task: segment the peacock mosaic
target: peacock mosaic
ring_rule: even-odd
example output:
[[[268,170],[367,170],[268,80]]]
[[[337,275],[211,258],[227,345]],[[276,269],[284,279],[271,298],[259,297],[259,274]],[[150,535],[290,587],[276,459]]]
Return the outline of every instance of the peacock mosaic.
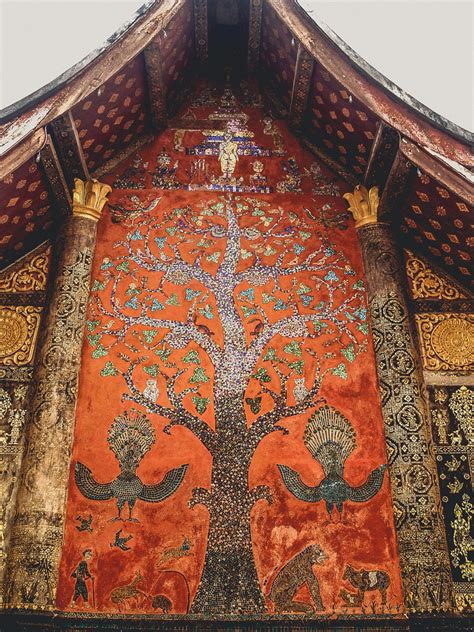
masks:
[[[99,225],[79,389],[57,607],[66,611],[219,617],[264,617],[283,613],[310,617],[402,615],[403,603],[381,411],[367,317],[366,295],[357,238],[344,209],[344,185],[303,151],[280,120],[275,120],[249,84],[232,87],[229,81],[219,89],[203,84],[172,126],[105,178],[114,189]]]

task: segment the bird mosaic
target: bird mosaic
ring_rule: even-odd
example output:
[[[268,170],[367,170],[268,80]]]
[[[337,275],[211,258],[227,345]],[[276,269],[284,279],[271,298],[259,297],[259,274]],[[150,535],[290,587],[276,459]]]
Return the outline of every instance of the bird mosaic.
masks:
[[[347,459],[356,448],[356,437],[355,432],[350,423],[340,412],[329,406],[324,406],[312,415],[306,427],[303,438],[304,444],[315,460],[322,465],[325,476],[319,484],[313,487],[306,485],[301,479],[297,472],[284,465],[278,465],[284,483],[288,490],[298,499],[308,502],[314,502],[325,501],[328,514],[331,518],[335,506],[342,518],[344,504],[349,501],[359,503],[368,501],[376,495],[382,486],[386,464],[381,465],[369,474],[365,483],[360,486],[354,487],[344,479],[344,466]]]
[[[168,471],[161,482],[150,485],[144,484],[137,475],[136,471],[141,461],[155,441],[155,430],[145,415],[133,409],[115,418],[108,432],[108,445],[118,460],[120,468],[120,474],[110,483],[100,483],[96,481],[90,469],[80,462],[75,462],[75,481],[81,493],[87,498],[92,500],[101,501],[116,499],[118,514],[113,520],[122,520],[121,513],[124,505],[128,504],[128,521],[138,522],[137,518],[132,518],[132,512],[137,500],[156,503],[164,500],[176,492],[182,481],[188,466],[184,465]]]

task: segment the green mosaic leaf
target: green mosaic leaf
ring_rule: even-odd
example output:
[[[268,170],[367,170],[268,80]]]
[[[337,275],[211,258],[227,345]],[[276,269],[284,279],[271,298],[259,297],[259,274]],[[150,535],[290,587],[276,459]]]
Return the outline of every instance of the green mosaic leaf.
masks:
[[[93,350],[92,355],[93,359],[97,359],[106,355],[107,355],[108,351],[102,344],[100,344]]]
[[[357,329],[359,330],[366,335],[368,334],[369,326],[368,328],[368,323],[362,323],[358,325]]]
[[[124,260],[124,261],[117,265],[116,268],[118,271],[122,271],[126,273],[130,272],[129,271],[129,262],[128,260]]]
[[[155,351],[156,355],[160,357],[161,360],[165,362],[169,357],[171,353],[171,349],[167,349],[163,348]]]
[[[156,364],[155,364],[148,366],[144,366],[143,369],[145,372],[153,377],[157,377],[159,375],[160,371],[159,370],[159,366]]]
[[[299,375],[303,375],[304,362],[303,360],[299,360],[297,361],[289,362],[288,365],[290,368],[294,369],[297,374]]]
[[[311,288],[303,283],[300,283],[300,285],[297,291],[297,294],[300,295],[308,293],[311,291]]]
[[[198,352],[195,350],[191,350],[183,357],[183,361],[187,364],[192,363],[199,365],[201,363]]]
[[[258,311],[254,308],[253,308],[243,305],[242,307],[242,311],[245,318],[247,318],[252,315],[255,315],[257,312]]]
[[[272,347],[270,347],[267,351],[267,352],[263,358],[263,361],[272,360],[278,360],[277,354],[275,349]]]
[[[302,354],[300,347],[296,341],[292,341],[284,346],[284,351],[287,353],[291,353],[301,358]]]
[[[260,412],[261,406],[262,396],[257,396],[259,397],[253,398],[247,397],[245,400],[246,402],[249,406],[252,413],[256,414]]]
[[[194,370],[193,374],[189,381],[191,384],[195,384],[204,383],[209,381],[209,378],[205,373],[204,369],[201,367],[196,367]]]
[[[252,212],[252,216],[256,216],[259,217],[264,215],[264,211],[261,209],[257,208]]]
[[[105,377],[112,376],[116,376],[118,373],[113,364],[111,361],[107,361],[104,367],[100,372],[101,376]]]
[[[206,257],[207,260],[216,263],[218,263],[220,257],[220,253],[221,252],[217,251],[211,254]]]
[[[96,292],[94,291],[104,290],[105,288],[105,283],[98,281],[100,280],[95,280],[92,286],[91,291]]]
[[[154,340],[157,334],[157,330],[144,330],[143,332],[143,336],[146,342],[149,344],[153,343]]]
[[[166,300],[166,304],[174,306],[180,306],[180,302],[179,301],[176,293],[172,293],[170,297]]]
[[[341,352],[350,362],[353,362],[356,356],[355,351],[354,345],[352,343],[347,346],[347,347],[342,349]]]
[[[364,284],[362,280],[360,278],[358,281],[353,284],[352,288],[355,290],[360,289],[364,289]]]
[[[195,406],[196,411],[201,415],[207,410],[207,407],[210,401],[210,399],[206,397],[194,396],[193,395],[192,400]]]
[[[300,231],[299,234],[302,240],[304,241],[310,238],[311,237],[311,233],[304,231]]]
[[[277,299],[273,296],[270,294],[263,292],[262,295],[262,299],[264,304],[267,304],[271,302],[275,302]]]
[[[254,375],[259,381],[262,384],[270,382],[271,380],[270,375],[269,377],[267,370],[262,367],[258,369]]]
[[[343,379],[347,379],[347,372],[345,363],[341,363],[331,372],[335,375],[342,378]]]
[[[91,332],[96,328],[100,321],[96,320],[94,321],[87,321],[87,329]]]
[[[176,234],[177,230],[177,228],[175,227],[168,227],[165,229],[168,234],[168,235],[173,236]]]
[[[99,341],[100,341],[102,337],[102,333],[98,333],[96,334],[89,334],[87,337],[89,341],[89,343],[93,346],[97,345]]]

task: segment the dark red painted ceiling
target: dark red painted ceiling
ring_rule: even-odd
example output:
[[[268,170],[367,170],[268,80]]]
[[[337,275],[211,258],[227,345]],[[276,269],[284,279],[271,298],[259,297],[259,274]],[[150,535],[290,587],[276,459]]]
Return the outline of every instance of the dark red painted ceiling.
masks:
[[[50,199],[45,180],[40,168],[34,159],[30,159],[20,167],[0,182],[0,268],[4,268],[24,255],[50,237],[53,221]]]
[[[297,55],[297,43],[291,32],[278,17],[276,13],[266,2],[263,9],[260,60],[261,60],[260,75],[263,85],[270,89],[271,96],[276,96],[283,105],[282,114],[287,114],[289,110]]]
[[[473,259],[474,255],[473,208],[438,181],[418,169],[413,171],[408,184],[405,203],[400,216],[400,230],[406,243],[410,243],[418,250],[422,250],[439,265],[466,286],[472,285]]]
[[[125,66],[121,71],[112,77],[97,90],[72,109],[73,116],[88,168],[92,172],[146,131],[150,123],[145,70],[143,55],[139,55]]]

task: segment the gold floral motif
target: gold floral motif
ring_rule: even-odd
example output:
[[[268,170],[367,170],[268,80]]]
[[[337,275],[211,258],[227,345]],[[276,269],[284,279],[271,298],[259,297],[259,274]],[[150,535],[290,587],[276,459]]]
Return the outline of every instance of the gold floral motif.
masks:
[[[12,266],[0,274],[0,292],[8,292],[12,293],[19,292],[31,292],[45,290],[48,276],[49,262],[51,247],[49,244],[46,246],[42,245],[18,264]]]
[[[474,368],[474,315],[470,314],[416,314],[415,318],[420,338],[424,368],[433,371],[454,371],[465,374]]]
[[[406,273],[409,280],[410,291],[414,299],[440,299],[451,300],[463,298],[467,298],[467,296],[459,290],[450,282],[446,279],[432,270],[422,259],[416,256],[411,251],[406,251],[407,255],[406,268]]]
[[[342,196],[347,201],[349,206],[348,210],[352,213],[355,221],[355,227],[359,228],[366,225],[377,223],[377,217],[379,202],[378,186],[371,187],[370,190],[361,185],[357,185],[354,190],[354,193],[347,193]]]
[[[29,306],[4,306],[0,308],[0,365],[25,365],[31,362],[34,354],[35,347],[39,326],[42,308]]]
[[[474,391],[463,386],[453,393],[449,401],[449,407],[457,420],[468,442],[474,444]]]

